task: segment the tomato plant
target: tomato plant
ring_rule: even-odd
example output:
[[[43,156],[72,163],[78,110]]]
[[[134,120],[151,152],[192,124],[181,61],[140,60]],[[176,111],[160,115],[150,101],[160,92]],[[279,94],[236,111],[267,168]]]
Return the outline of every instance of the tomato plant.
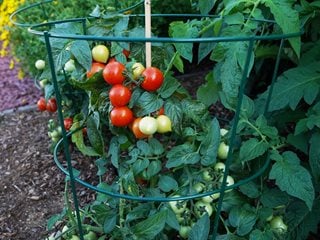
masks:
[[[206,239],[213,234],[213,222],[215,218],[219,219],[218,238],[251,239],[306,239],[308,235],[298,230],[314,231],[317,224],[318,206],[318,152],[319,132],[316,120],[319,112],[318,70],[319,60],[315,53],[320,49],[314,41],[309,45],[301,42],[298,37],[287,40],[282,50],[277,39],[265,42],[259,38],[277,33],[290,33],[300,29],[299,11],[305,24],[311,20],[319,7],[309,1],[298,2],[256,1],[194,1],[195,6],[204,14],[212,13],[223,14],[223,18],[210,18],[181,20],[170,23],[168,33],[172,39],[183,37],[205,39],[213,37],[217,42],[158,43],[152,46],[152,67],[143,67],[145,57],[140,43],[105,42],[110,48],[109,57],[94,71],[90,52],[95,42],[75,41],[61,42],[54,47],[63,46],[56,62],[58,79],[63,98],[71,100],[73,104],[63,109],[64,117],[72,115],[75,119],[71,129],[86,125],[87,133],[85,140],[81,131],[74,134],[72,139],[80,152],[91,157],[98,157],[95,162],[99,179],[98,187],[138,197],[152,197],[191,196],[196,193],[202,194],[194,199],[164,202],[136,202],[123,199],[116,200],[108,196],[97,193],[94,203],[87,208],[84,223],[93,225],[99,236],[112,239],[174,239],[179,235],[184,238]],[[93,13],[102,18],[91,20],[87,30],[92,33],[98,30],[104,37],[113,33],[135,36],[139,35],[141,29],[124,16],[112,15],[112,22],[109,15],[97,8]],[[274,93],[268,96],[271,89],[268,85],[276,74],[270,74],[275,57],[280,55],[281,73],[275,80]],[[218,41],[220,37],[240,37],[255,36],[248,41]],[[44,89],[47,100],[54,96],[50,78]],[[240,105],[241,83],[244,77],[249,83]],[[65,63],[72,58],[76,68],[64,74]],[[225,173],[227,187],[237,182],[236,187],[220,193]],[[49,133],[55,142],[61,136],[57,127]],[[115,169],[114,180],[107,182],[110,166]],[[86,76],[85,72],[99,72],[103,67],[102,76]],[[177,72],[196,73],[186,80]],[[275,22],[254,21],[253,18],[263,19],[267,17],[273,18]],[[254,179],[249,177],[262,170],[266,171]],[[223,211],[212,214],[221,202]],[[196,72],[200,69],[206,72],[203,78]],[[104,22],[107,29],[97,28],[96,23],[100,26]],[[129,56],[122,50],[130,48]],[[270,98],[270,106],[263,105]],[[306,105],[311,108],[306,111],[302,111]],[[41,79],[48,78],[44,71]],[[297,95],[287,90],[292,88]],[[238,126],[230,126],[238,121]],[[240,108],[239,116],[235,111]]]
[[[119,107],[124,106],[128,104],[131,98],[131,91],[127,87],[120,84],[115,84],[117,85],[113,85],[109,92],[109,96],[111,104],[116,107]]]
[[[103,77],[106,82],[111,85],[119,84],[123,84],[122,83],[125,79],[124,73],[125,67],[122,63],[118,62],[109,62],[105,67],[103,71]]]

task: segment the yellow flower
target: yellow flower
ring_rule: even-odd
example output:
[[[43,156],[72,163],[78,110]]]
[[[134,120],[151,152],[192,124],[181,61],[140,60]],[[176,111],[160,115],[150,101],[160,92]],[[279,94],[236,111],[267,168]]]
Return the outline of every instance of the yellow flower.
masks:
[[[13,69],[15,65],[15,64],[13,59],[12,58],[9,65],[9,69]]]

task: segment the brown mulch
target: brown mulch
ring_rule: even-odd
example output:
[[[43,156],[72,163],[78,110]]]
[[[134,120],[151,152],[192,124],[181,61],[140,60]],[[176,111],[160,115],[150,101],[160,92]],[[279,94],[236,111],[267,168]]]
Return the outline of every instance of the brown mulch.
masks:
[[[12,240],[33,239],[43,239],[46,232],[46,221],[54,214],[60,212],[63,206],[62,197],[64,186],[64,175],[58,170],[53,161],[52,154],[48,148],[49,144],[49,139],[46,135],[47,131],[46,127],[48,119],[52,117],[48,114],[32,110],[24,112],[18,112],[2,116],[0,116],[0,125],[2,132],[0,139],[0,212],[0,239]]]

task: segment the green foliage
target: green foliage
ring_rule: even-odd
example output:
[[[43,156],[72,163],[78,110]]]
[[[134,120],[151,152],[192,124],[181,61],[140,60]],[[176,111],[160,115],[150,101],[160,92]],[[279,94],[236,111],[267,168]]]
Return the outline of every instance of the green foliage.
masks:
[[[97,158],[95,162],[100,188],[112,192],[131,195],[137,197],[166,197],[191,195],[198,191],[202,193],[208,192],[209,198],[192,199],[187,201],[155,202],[146,203],[114,198],[98,193],[95,201],[85,209],[84,224],[93,228],[102,238],[123,239],[175,239],[182,226],[187,227],[189,239],[208,239],[213,232],[212,224],[215,214],[221,220],[217,239],[305,239],[310,231],[315,231],[319,220],[319,181],[320,161],[318,144],[320,140],[319,65],[319,31],[316,27],[320,17],[318,0],[313,2],[288,0],[230,1],[199,0],[195,1],[177,1],[176,6],[205,14],[209,13],[218,14],[217,18],[180,18],[175,21],[158,21],[155,26],[166,25],[165,34],[173,38],[202,38],[215,37],[215,42],[190,43],[152,43],[152,65],[158,67],[164,74],[164,83],[157,91],[147,92],[141,86],[142,78],[133,79],[132,64],[145,61],[145,49],[142,43],[129,42],[125,43],[55,39],[51,41],[58,83],[64,101],[75,103],[63,105],[63,115],[74,117],[71,140],[82,154]],[[123,84],[133,89],[131,99],[128,105],[136,117],[152,116],[156,118],[160,108],[164,107],[164,113],[171,120],[172,132],[158,133],[137,140],[130,127],[116,127],[108,120],[113,107],[107,95],[111,87],[105,83],[101,71],[90,77],[85,75],[92,63],[91,48],[97,44],[105,44],[110,51],[110,55],[125,65],[125,80]],[[97,36],[111,36],[140,37],[145,33],[141,23],[126,15],[118,14],[102,4],[91,10],[92,18],[87,21],[87,33]],[[196,95],[195,100],[175,76],[177,72],[183,72],[197,65],[201,68],[203,63],[209,63],[213,66],[207,72],[204,83],[197,89],[192,89]],[[223,173],[228,175],[228,181],[233,180],[241,186],[223,193],[222,212],[201,216],[195,207],[198,201],[210,201],[209,208],[216,210]],[[302,41],[297,37],[287,39],[279,56],[279,73],[272,73],[281,42],[276,39],[257,41],[256,37],[299,32],[302,25],[306,30]],[[82,26],[76,23],[55,24],[52,30],[57,33],[82,33]],[[48,65],[39,78],[48,78],[48,85],[43,89],[47,99],[55,95]],[[177,9],[173,3],[168,4],[155,0],[154,10],[163,13]],[[223,110],[232,112],[223,122],[218,112],[213,112],[211,106],[218,102],[223,104]],[[285,227],[280,233],[268,220],[274,216],[284,220]],[[105,183],[110,165],[116,171],[115,178],[111,183]],[[75,63],[75,70],[71,72],[64,71],[64,66],[71,58]],[[226,172],[216,169],[216,164],[225,161],[229,168]],[[262,169],[266,169],[263,175],[246,181]],[[130,54],[127,59],[122,51],[130,48]],[[222,141],[230,149],[220,149]],[[252,35],[251,42],[240,40]],[[222,126],[230,131],[222,135]],[[61,219],[64,215],[58,215],[52,221]],[[78,128],[86,127],[87,135]],[[275,22],[254,20],[271,19]],[[275,83],[270,86],[273,76]],[[235,115],[236,108],[241,112]],[[243,89],[244,95],[238,96]],[[202,188],[196,190],[198,184]]]

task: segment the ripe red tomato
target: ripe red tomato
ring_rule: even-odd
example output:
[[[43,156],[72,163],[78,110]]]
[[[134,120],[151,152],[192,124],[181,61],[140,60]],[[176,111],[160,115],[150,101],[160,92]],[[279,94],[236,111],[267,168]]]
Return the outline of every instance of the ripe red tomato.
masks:
[[[120,84],[125,80],[125,76],[123,74],[125,67],[122,63],[118,62],[109,62],[105,67],[103,71],[103,77],[105,81],[111,85]]]
[[[111,110],[110,115],[110,119],[112,124],[117,127],[124,127],[129,125],[133,120],[133,114],[131,110],[126,106],[121,106],[123,107],[116,107]]]
[[[131,91],[126,87],[120,84],[117,84],[113,86],[109,92],[109,96],[111,104],[116,107],[119,107],[127,105],[129,103],[131,96]]]
[[[70,116],[69,118],[65,118],[64,121],[64,128],[67,130],[65,131],[69,131],[73,123],[73,120]]]
[[[52,99],[49,99],[46,105],[46,110],[50,112],[56,112],[57,110],[57,106],[56,99],[54,98],[50,98]]]
[[[105,64],[96,62],[93,62],[91,68],[86,74],[87,78],[93,77],[92,76],[96,73],[102,71],[103,71],[103,70],[105,66]]]
[[[131,128],[132,131],[136,138],[139,139],[147,138],[149,136],[141,132],[139,128],[139,124],[142,118],[140,117],[138,118],[136,118],[133,122]]]
[[[129,58],[130,52],[129,50],[125,49],[123,49],[123,54],[127,57],[125,58]]]
[[[46,109],[46,101],[44,97],[40,97],[40,98],[37,102],[37,106],[40,111],[45,111]]]
[[[156,113],[157,117],[158,116],[166,114],[164,112],[164,107],[162,106]]]
[[[162,83],[163,83],[164,77],[162,73],[158,68],[154,67],[149,67],[147,68],[146,68],[142,74],[142,75],[144,78],[143,82],[141,83],[141,87],[147,91],[154,91],[161,87]]]

